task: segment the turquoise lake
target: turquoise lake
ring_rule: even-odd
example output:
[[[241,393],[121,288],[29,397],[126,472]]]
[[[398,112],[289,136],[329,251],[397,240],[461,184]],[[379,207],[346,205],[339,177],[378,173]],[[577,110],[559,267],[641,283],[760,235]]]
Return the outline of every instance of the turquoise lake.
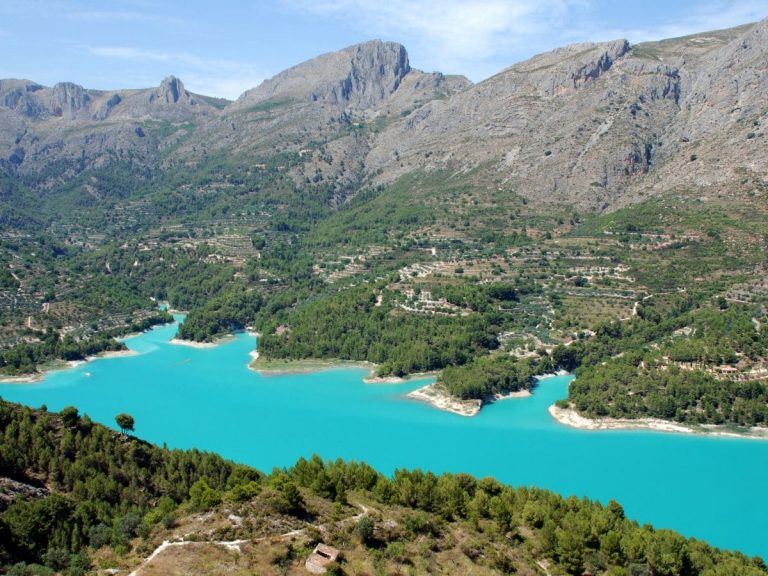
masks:
[[[365,385],[365,369],[336,369],[316,373],[262,376],[246,368],[256,338],[243,334],[216,348],[197,349],[169,344],[178,327],[169,324],[125,341],[138,356],[101,359],[67,370],[50,373],[41,384],[0,384],[0,397],[36,407],[45,404],[54,411],[72,404],[97,421],[113,427],[115,414],[126,411],[136,418],[136,435],[160,445],[215,451],[228,458],[266,470],[293,464],[301,455],[363,460],[386,474],[402,467],[490,476],[511,484],[545,487],[564,495],[586,496],[605,502],[612,498],[622,503],[628,517],[696,537],[718,546],[768,558],[768,441],[705,437],[638,431],[579,431],[557,424],[546,411],[549,405],[566,396],[569,376],[544,379],[530,398],[503,401],[484,408],[477,418],[460,417],[402,397],[405,393],[427,383],[419,380],[397,385]]]

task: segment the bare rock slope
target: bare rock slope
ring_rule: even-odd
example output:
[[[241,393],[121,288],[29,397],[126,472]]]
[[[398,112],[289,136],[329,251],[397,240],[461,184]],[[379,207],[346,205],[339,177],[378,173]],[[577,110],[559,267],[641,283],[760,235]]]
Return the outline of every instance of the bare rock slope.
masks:
[[[474,86],[466,78],[411,69],[406,49],[397,43],[373,41],[317,57],[274,76],[227,105],[188,92],[178,78],[167,78],[155,89],[96,92],[67,82],[50,88],[25,80],[0,80],[0,166],[9,174],[32,175],[57,170],[59,180],[118,161],[168,170],[192,166],[216,155],[251,163],[277,152],[300,156],[288,173],[299,188],[310,188],[318,182],[344,191],[331,200],[340,204],[366,184],[389,184],[408,174],[443,171],[459,179],[493,181],[495,189],[511,190],[536,205],[561,204],[594,211],[609,210],[678,188],[722,186],[745,174],[764,180],[768,172],[764,127],[768,120],[768,19],[752,25],[634,46],[626,40],[570,45],[521,62]]]
[[[627,41],[574,45],[532,58],[444,101],[434,101],[417,110],[379,137],[366,162],[379,181],[390,181],[416,170],[448,169],[465,174],[478,167],[491,173],[498,183],[540,203],[558,202],[595,210],[617,207],[682,186],[707,186],[729,182],[742,167],[765,178],[768,168],[763,132],[768,106],[768,75],[765,64],[768,59],[768,20],[755,25],[661,42],[630,46]]]
[[[161,140],[169,136],[153,134],[152,128],[200,121],[217,113],[216,109],[201,97],[190,94],[179,79],[169,76],[155,89],[112,91],[89,90],[72,83],[60,83],[50,88],[25,80],[0,80],[0,162],[21,174],[37,174],[52,166],[59,166],[60,178],[119,160],[129,160],[140,165],[153,164],[161,148]]]

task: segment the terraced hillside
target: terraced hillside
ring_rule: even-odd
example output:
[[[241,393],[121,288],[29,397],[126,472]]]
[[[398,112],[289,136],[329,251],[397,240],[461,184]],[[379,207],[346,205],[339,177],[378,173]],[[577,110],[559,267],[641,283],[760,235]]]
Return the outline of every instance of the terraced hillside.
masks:
[[[113,335],[154,320],[158,301],[191,312],[180,336],[206,342],[251,324],[262,333],[262,358],[369,360],[385,375],[468,365],[481,356],[518,358],[542,368],[591,369],[622,354],[624,381],[639,384],[650,370],[665,370],[677,362],[666,352],[679,330],[734,313],[755,327],[752,340],[762,338],[768,181],[763,126],[767,121],[765,66],[768,20],[747,26],[635,46],[625,40],[568,46],[517,64],[474,86],[464,78],[412,70],[405,47],[376,40],[315,58],[275,76],[229,103],[191,94],[172,76],[153,89],[99,92],[64,83],[49,88],[21,79],[0,81],[0,269],[2,367],[7,373],[35,367],[50,331],[78,342]],[[751,402],[765,395],[764,353],[725,334],[726,349],[713,354],[708,343],[692,342],[696,360],[681,379],[694,379],[699,390],[679,413],[639,403],[621,415],[636,418],[650,411],[671,419],[765,426],[762,410],[733,412],[734,397],[708,401],[699,380],[718,393],[727,382],[755,379],[759,388],[745,393]],[[589,407],[572,397],[574,407],[593,416],[616,410],[614,397]]]

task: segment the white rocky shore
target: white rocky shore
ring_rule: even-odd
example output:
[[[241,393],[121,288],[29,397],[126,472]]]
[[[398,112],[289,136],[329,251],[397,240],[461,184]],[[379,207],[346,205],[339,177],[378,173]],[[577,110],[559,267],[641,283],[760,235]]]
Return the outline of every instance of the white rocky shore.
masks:
[[[741,433],[727,430],[720,426],[710,425],[703,425],[694,427],[659,419],[648,418],[640,419],[624,419],[608,418],[592,419],[579,415],[575,410],[568,408],[561,408],[553,404],[549,408],[549,412],[560,424],[583,430],[651,430],[661,432],[708,435],[741,438],[768,439],[768,429],[757,427],[750,428],[745,433]]]
[[[231,336],[226,336],[213,342],[196,342],[196,341],[174,338],[168,341],[168,343],[175,345],[183,346],[200,349],[205,349],[214,348],[223,343],[231,339]]]
[[[503,394],[498,394],[488,398],[484,401],[476,399],[468,400],[464,400],[453,397],[447,392],[435,384],[430,384],[406,394],[406,397],[427,403],[439,409],[463,416],[469,417],[477,415],[484,404],[506,399],[527,397],[531,395],[530,391],[525,390]]]
[[[260,337],[259,333],[254,331],[250,326],[244,330],[239,330],[222,336],[210,342],[199,342],[175,337],[169,340],[168,343],[175,345],[201,349],[207,349],[216,347],[220,345],[225,344],[233,340],[236,334],[244,332],[249,336],[254,337]]]
[[[116,351],[106,351],[95,355],[89,356],[84,360],[68,361],[62,361],[56,364],[52,367],[45,368],[40,372],[15,376],[8,376],[0,375],[0,383],[5,384],[16,384],[37,383],[42,381],[47,373],[74,368],[95,360],[102,359],[116,358],[132,356],[139,353],[133,350],[118,350]]]
[[[360,366],[371,368],[371,373],[363,379],[363,382],[367,384],[400,384],[414,380],[428,378],[436,376],[439,372],[437,371],[413,373],[403,377],[395,376],[377,376],[376,371],[377,365],[366,362],[360,362]]]

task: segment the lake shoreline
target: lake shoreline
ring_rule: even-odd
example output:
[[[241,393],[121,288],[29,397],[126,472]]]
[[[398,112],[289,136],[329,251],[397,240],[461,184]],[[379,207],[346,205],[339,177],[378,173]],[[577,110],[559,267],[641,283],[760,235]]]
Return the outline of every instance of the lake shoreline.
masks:
[[[139,354],[139,352],[129,349],[124,350],[110,351],[100,353],[96,355],[86,357],[85,361],[77,361],[81,363],[85,363],[100,359],[108,359],[135,356]]]
[[[230,341],[234,338],[231,334],[210,342],[199,342],[190,340],[175,338],[168,340],[169,344],[177,346],[184,346],[199,349],[210,349],[226,343]]]
[[[375,371],[372,370],[371,374],[370,374],[363,379],[363,383],[372,385],[379,384],[403,384],[410,381],[428,378],[435,377],[439,374],[439,371],[418,372],[419,373],[408,374],[404,376],[379,376],[375,375]],[[372,365],[375,370],[376,365]]]
[[[249,353],[252,359],[248,364],[248,369],[265,377],[296,374],[307,374],[339,369],[366,369],[371,371],[375,370],[375,365],[367,362],[359,361],[308,359],[298,360],[276,359],[268,359],[260,356],[259,350],[254,350]]]
[[[263,469],[289,466],[300,457],[320,453],[329,458],[344,457],[365,461],[385,475],[404,467],[492,476],[506,483],[535,485],[604,501],[622,496],[622,503],[639,522],[657,521],[696,537],[753,555],[765,551],[761,531],[766,511],[759,497],[767,444],[701,436],[635,432],[592,434],[561,426],[549,415],[548,406],[567,396],[568,376],[542,380],[529,398],[486,406],[476,418],[459,417],[404,397],[406,393],[432,383],[432,379],[396,385],[364,385],[362,381],[370,369],[335,370],[313,376],[257,377],[244,366],[258,354],[254,340],[244,334],[213,352],[166,345],[177,327],[164,325],[126,343],[141,354],[131,358],[87,366],[49,376],[41,385],[4,385],[0,392],[5,400],[55,410],[71,405],[98,422],[113,426],[115,413],[131,413],[141,425],[141,437],[160,445],[217,451],[229,459]],[[723,499],[710,525],[700,520],[701,502],[720,489]],[[255,438],[276,439],[255,448]],[[191,417],[205,424],[189,427]],[[636,465],[646,457],[654,466]],[[653,495],[653,506],[647,505],[647,493]],[[745,510],[736,516],[731,510]]]
[[[370,372],[361,380],[368,385],[386,384],[384,385],[403,384],[416,380],[436,377],[439,371],[420,372],[401,376],[377,376],[376,371],[379,365],[367,361],[307,359],[296,360],[282,359],[267,359],[260,356],[257,349],[248,354],[253,358],[248,365],[248,369],[265,376],[271,376],[295,374],[305,374],[340,369],[364,369]]]
[[[42,382],[48,374],[59,371],[68,370],[86,364],[95,360],[126,357],[138,355],[138,352],[129,349],[127,350],[105,351],[95,355],[89,356],[82,360],[64,361],[66,360],[56,360],[41,367],[39,371],[34,373],[9,376],[0,375],[0,384],[29,384]]]
[[[110,351],[104,351],[94,355],[88,356],[83,360],[78,360],[68,361],[61,359],[54,359],[44,364],[34,373],[14,375],[4,375],[0,374],[0,384],[25,384],[42,382],[49,373],[59,371],[68,370],[79,366],[94,360],[134,356],[140,353],[130,349],[126,345],[126,349]],[[146,330],[139,332],[128,333],[114,338],[114,340],[124,345],[127,340],[135,338],[158,327],[165,326],[173,323],[169,322],[162,324],[154,325]]]
[[[440,410],[466,417],[473,417],[479,413],[482,405],[481,400],[462,400],[454,397],[435,384],[431,384],[413,391],[405,395],[405,397],[414,400],[420,401]]]
[[[473,417],[480,413],[483,407],[498,401],[529,397],[533,394],[531,390],[521,390],[504,394],[499,393],[485,397],[481,400],[477,399],[464,400],[453,396],[435,383],[420,388],[405,395],[408,398],[429,404],[437,409],[468,417]],[[568,371],[560,370],[554,373],[540,375],[535,377],[537,385],[540,381],[550,378],[569,375]],[[376,380],[380,382],[394,383],[404,381],[403,379],[391,378]],[[438,372],[423,373],[423,375],[436,376]]]
[[[744,439],[768,440],[768,429],[755,427],[746,432],[731,431],[721,426],[709,425],[691,426],[665,420],[649,418],[639,419],[621,419],[611,418],[591,419],[580,415],[572,408],[561,408],[554,404],[548,410],[551,416],[560,424],[573,428],[590,431],[623,430],[645,430],[658,432]]]
[[[202,342],[175,337],[167,341],[170,344],[177,346],[184,346],[199,349],[210,349],[232,342],[236,337],[236,335],[244,333],[252,337],[258,337],[260,334],[248,328],[245,329],[234,331],[209,342],[208,341]]]
[[[523,390],[489,396],[482,400],[474,399],[463,400],[455,397],[436,384],[430,384],[404,395],[410,399],[420,401],[440,410],[466,417],[473,417],[480,413],[484,406],[499,401],[529,397],[533,394],[528,390]]]

